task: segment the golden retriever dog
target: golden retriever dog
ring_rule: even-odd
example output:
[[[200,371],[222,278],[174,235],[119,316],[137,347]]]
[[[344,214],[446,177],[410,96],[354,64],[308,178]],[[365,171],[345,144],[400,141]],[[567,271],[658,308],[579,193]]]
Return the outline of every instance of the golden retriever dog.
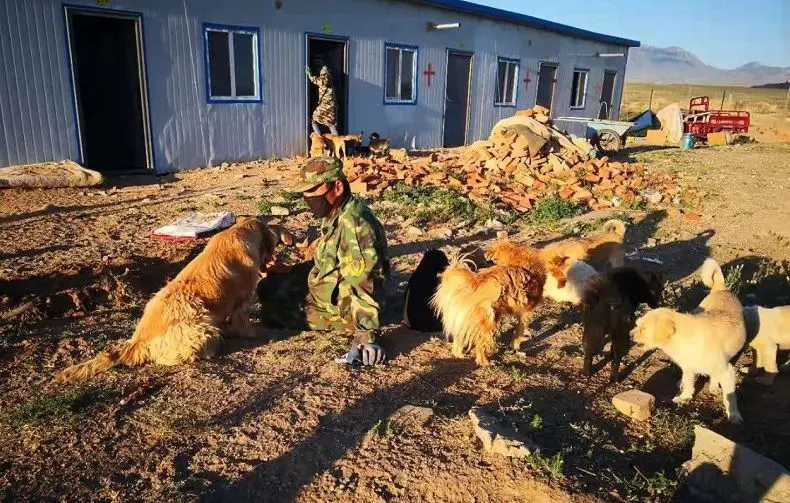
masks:
[[[582,301],[585,289],[589,280],[598,275],[595,269],[583,261],[558,255],[553,248],[538,250],[529,246],[521,245],[509,240],[500,240],[491,245],[486,254],[486,258],[497,265],[518,265],[524,267],[531,267],[536,260],[542,261],[547,271],[546,280],[543,291],[543,297],[559,302],[568,302],[578,306]]]
[[[623,244],[626,231],[625,222],[613,218],[605,223],[601,232],[592,235],[579,238],[572,238],[547,245],[544,250],[551,251],[560,256],[583,261],[601,270],[608,264],[611,267],[620,267],[624,265],[625,251]]]
[[[330,151],[327,145],[326,141],[323,136],[319,133],[312,132],[310,135],[311,142],[310,151],[310,157],[321,157],[329,155]]]
[[[790,349],[790,306],[784,306],[772,308],[766,308],[759,306],[747,306],[743,309],[749,345],[752,349],[754,356],[753,370],[763,369],[765,374],[756,378],[760,384],[771,385],[779,371],[777,363],[777,351]],[[790,360],[782,366],[782,370],[790,370]]]
[[[498,325],[503,315],[515,315],[518,319],[518,325],[511,344],[517,350],[523,341],[533,312],[540,302],[546,277],[545,267],[540,259],[535,256],[529,267],[519,266],[495,266],[483,269],[477,272],[473,271],[469,261],[459,254],[450,256],[449,264],[441,275],[439,286],[430,303],[441,319],[445,334],[452,339],[453,356],[460,357],[469,350],[474,350],[477,364],[483,366],[489,363],[489,356],[495,348],[495,337]]]
[[[342,151],[342,158],[346,160],[346,142],[351,142],[358,145],[361,144],[362,133],[358,134],[338,135],[333,135],[328,133],[323,135],[326,140],[330,141],[333,146],[334,156],[340,160]]]
[[[244,337],[255,335],[249,320],[249,306],[262,269],[272,259],[276,246],[282,241],[290,245],[291,237],[283,231],[266,225],[254,218],[240,218],[236,224],[211,238],[202,252],[148,302],[132,338],[115,350],[104,352],[90,360],[67,368],[55,377],[54,382],[67,382],[88,379],[119,364],[135,366],[150,362],[165,365],[192,363],[198,358],[213,358],[223,334],[231,332]]]
[[[726,414],[731,423],[738,424],[743,421],[737,406],[735,370],[729,361],[744,347],[746,332],[741,304],[736,296],[728,291],[719,264],[709,257],[700,270],[702,282],[712,290],[692,313],[681,313],[665,308],[659,308],[648,312],[638,319],[631,335],[636,342],[650,348],[660,348],[682,369],[681,393],[672,400],[676,403],[685,403],[693,398],[696,375],[710,376],[710,389],[715,392],[721,386]]]

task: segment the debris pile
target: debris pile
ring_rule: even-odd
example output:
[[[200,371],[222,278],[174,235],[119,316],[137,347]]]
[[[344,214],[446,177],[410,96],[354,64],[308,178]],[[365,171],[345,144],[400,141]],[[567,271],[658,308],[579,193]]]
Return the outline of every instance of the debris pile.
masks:
[[[670,175],[647,174],[640,164],[614,162],[605,157],[592,159],[593,147],[583,138],[571,138],[553,126],[544,107],[518,111],[515,116],[502,120],[493,128],[490,138],[459,149],[409,157],[404,150],[392,150],[389,158],[347,159],[344,168],[353,192],[376,197],[399,182],[409,185],[429,185],[455,189],[478,203],[501,203],[519,212],[529,211],[538,201],[551,197],[558,197],[583,204],[593,210],[614,207],[644,199],[655,204],[666,196],[672,197],[682,190]]]

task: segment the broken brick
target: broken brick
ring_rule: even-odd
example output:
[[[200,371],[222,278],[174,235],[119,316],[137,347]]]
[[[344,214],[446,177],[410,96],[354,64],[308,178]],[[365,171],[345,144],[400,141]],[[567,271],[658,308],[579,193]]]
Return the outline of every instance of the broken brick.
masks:
[[[574,192],[575,191],[571,188],[569,187],[565,187],[558,192],[559,196],[564,199],[569,199],[573,196]]]

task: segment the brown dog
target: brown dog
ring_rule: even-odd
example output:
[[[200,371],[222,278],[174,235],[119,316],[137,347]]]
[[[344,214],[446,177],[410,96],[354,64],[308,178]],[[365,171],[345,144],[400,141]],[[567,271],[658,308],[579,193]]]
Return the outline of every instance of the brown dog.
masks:
[[[341,150],[344,161],[346,158],[346,142],[351,142],[358,145],[361,144],[362,133],[358,134],[340,135],[324,134],[323,137],[331,142],[333,146],[334,156],[340,160]]]
[[[601,270],[607,263],[612,267],[620,267],[624,265],[625,251],[623,244],[626,228],[624,222],[613,218],[605,223],[601,232],[585,237],[568,239],[547,245],[544,250],[553,252],[557,255],[586,262]]]
[[[529,269],[538,269],[542,263],[547,273],[554,277],[561,288],[565,283],[568,258],[559,255],[552,250],[539,250],[529,246],[516,243],[507,239],[503,239],[493,243],[486,252],[486,259],[492,262],[496,265],[525,267]]]
[[[330,154],[326,141],[322,135],[318,133],[312,132],[310,135],[311,142],[310,153],[310,157],[322,157]]]
[[[119,364],[134,366],[150,362],[166,365],[174,365],[194,362],[198,358],[212,358],[224,332],[230,331],[247,338],[254,335],[249,319],[249,305],[262,269],[271,260],[278,242],[292,242],[289,235],[273,227],[269,227],[254,218],[241,218],[235,225],[211,238],[203,251],[148,302],[132,338],[116,350],[104,352],[90,360],[65,369],[55,377],[54,382],[67,382],[88,379]]]
[[[512,341],[513,347],[517,350],[523,341],[533,312],[540,302],[546,277],[546,270],[541,260],[534,260],[529,267],[515,266],[494,266],[475,273],[461,256],[455,254],[441,276],[440,286],[430,302],[441,318],[446,336],[452,337],[452,353],[459,358],[468,350],[474,349],[478,366],[489,364],[488,355],[494,350],[496,330],[502,315],[512,314],[518,316],[518,326]]]
[[[546,280],[543,291],[543,297],[558,302],[568,302],[575,305],[580,304],[585,290],[590,279],[598,274],[591,266],[580,260],[558,255],[553,248],[539,250],[525,245],[521,245],[508,240],[502,240],[494,243],[486,253],[486,257],[496,265],[516,265],[529,268],[537,262],[541,261],[547,270]]]

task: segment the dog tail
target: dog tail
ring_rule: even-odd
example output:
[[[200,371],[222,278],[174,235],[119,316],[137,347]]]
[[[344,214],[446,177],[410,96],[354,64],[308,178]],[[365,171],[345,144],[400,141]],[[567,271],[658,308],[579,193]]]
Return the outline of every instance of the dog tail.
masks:
[[[52,382],[55,383],[62,383],[86,380],[106,371],[115,366],[121,364],[132,366],[139,365],[148,360],[148,350],[147,346],[139,341],[128,341],[122,346],[116,350],[104,352],[91,359],[79,364],[70,367],[62,371],[56,375]]]
[[[445,335],[452,338],[452,352],[458,358],[472,348],[478,348],[488,352],[493,351],[495,342],[492,335],[496,327],[493,305],[500,295],[501,288],[495,277],[487,277],[472,271],[466,258],[457,254],[450,257],[449,265],[442,274],[440,284],[430,303],[438,316],[442,319]]]
[[[615,219],[611,219],[604,224],[603,227],[604,232],[614,234],[618,236],[621,240],[625,238],[626,228],[625,223],[621,220]]]
[[[715,260],[709,257],[704,262],[700,270],[700,276],[703,283],[706,287],[714,291],[721,290],[728,290],[726,282],[720,266]]]

